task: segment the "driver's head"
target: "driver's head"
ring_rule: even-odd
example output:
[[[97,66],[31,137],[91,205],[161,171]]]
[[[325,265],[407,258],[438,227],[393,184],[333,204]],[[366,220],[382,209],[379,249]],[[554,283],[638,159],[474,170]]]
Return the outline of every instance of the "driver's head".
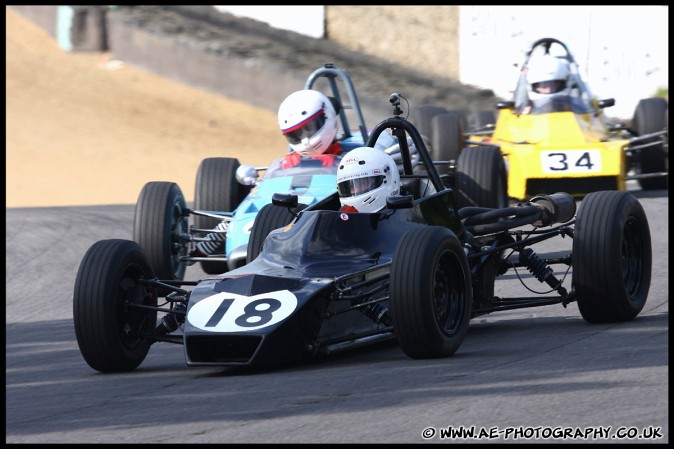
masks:
[[[528,66],[527,79],[530,85],[531,90],[530,95],[531,99],[541,98],[558,93],[564,90],[567,86],[569,75],[569,66],[566,60],[548,54],[544,54],[531,61]]]
[[[308,157],[323,153],[335,140],[337,133],[337,118],[335,109],[331,101],[325,95],[318,91],[306,89],[291,93],[281,104],[278,111],[278,120],[280,128],[290,145],[291,149],[303,156]]]
[[[386,198],[391,195],[398,195],[400,188],[400,177],[397,166],[393,158],[381,149],[366,147],[359,147],[348,152],[341,160],[337,173],[337,188],[342,206],[358,212],[376,212],[386,207]]]

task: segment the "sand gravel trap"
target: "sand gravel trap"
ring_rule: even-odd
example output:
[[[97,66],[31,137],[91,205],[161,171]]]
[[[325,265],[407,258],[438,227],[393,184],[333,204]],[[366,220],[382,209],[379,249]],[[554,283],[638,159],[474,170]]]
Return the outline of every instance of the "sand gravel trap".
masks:
[[[143,185],[150,181],[174,181],[181,187],[188,201],[193,200],[196,171],[201,160],[207,157],[236,157],[243,163],[263,165],[286,152],[287,146],[277,127],[275,114],[271,111],[255,108],[241,102],[206,93],[113,61],[104,53],[70,53],[60,50],[55,40],[44,30],[6,6],[6,207],[30,207],[117,204],[135,204]]]

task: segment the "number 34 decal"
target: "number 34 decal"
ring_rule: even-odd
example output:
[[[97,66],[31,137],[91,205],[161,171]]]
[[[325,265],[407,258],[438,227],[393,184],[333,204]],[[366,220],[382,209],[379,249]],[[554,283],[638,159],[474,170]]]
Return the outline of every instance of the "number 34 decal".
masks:
[[[278,323],[291,315],[297,306],[297,298],[288,290],[272,292],[250,297],[231,293],[219,293],[203,299],[191,307],[187,315],[187,319],[190,324],[202,330],[216,332],[238,332],[255,330]]]
[[[599,150],[562,150],[560,151],[545,151],[541,152],[542,171],[545,173],[592,173],[601,171],[601,158]]]

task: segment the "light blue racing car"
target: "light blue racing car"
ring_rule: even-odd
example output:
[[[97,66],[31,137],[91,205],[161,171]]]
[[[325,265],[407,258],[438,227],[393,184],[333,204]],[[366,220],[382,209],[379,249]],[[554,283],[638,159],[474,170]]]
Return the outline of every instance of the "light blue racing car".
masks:
[[[275,229],[287,225],[294,217],[294,213],[325,198],[336,190],[336,173],[338,164],[324,168],[318,160],[304,160],[292,168],[280,169],[282,158],[275,159],[268,167],[257,167],[239,162],[237,158],[215,157],[203,160],[197,170],[194,207],[190,210],[179,186],[174,182],[153,181],[144,185],[136,205],[133,228],[133,239],[143,247],[158,278],[178,281],[184,278],[187,266],[198,262],[206,274],[220,274],[249,263],[248,253],[257,254],[266,235],[251,235],[252,224],[258,216],[266,221],[265,229]],[[310,74],[304,89],[329,90],[339,106],[339,130],[337,139],[343,148],[343,154],[368,142],[368,132],[349,73],[329,63]],[[390,154],[403,170],[397,137],[382,132],[375,145]],[[298,210],[268,207],[275,193],[296,194],[299,200]],[[207,242],[217,249],[206,257],[195,257],[188,255],[198,242]],[[413,143],[408,139],[413,165],[419,165],[419,158]],[[359,123],[356,129],[349,126],[349,117]],[[348,97],[348,102],[342,101],[344,89]],[[316,84],[320,78],[326,86]]]

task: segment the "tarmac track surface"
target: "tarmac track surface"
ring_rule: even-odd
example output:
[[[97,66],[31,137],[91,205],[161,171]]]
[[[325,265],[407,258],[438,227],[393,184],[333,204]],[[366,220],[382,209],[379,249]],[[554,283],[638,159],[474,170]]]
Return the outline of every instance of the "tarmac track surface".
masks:
[[[496,313],[473,319],[464,343],[453,357],[439,360],[411,360],[392,342],[334,355],[321,360],[258,371],[223,368],[188,368],[180,345],[160,343],[152,347],[146,361],[133,373],[103,375],[94,371],[82,360],[75,338],[72,317],[72,292],[77,269],[86,250],[98,239],[131,237],[134,205],[77,207],[7,208],[6,411],[6,443],[421,443],[423,429],[467,426],[499,433],[500,441],[527,442],[523,437],[553,427],[591,432],[602,427],[612,437],[622,428],[638,432],[658,431],[662,438],[633,439],[629,441],[668,443],[668,192],[636,192],[646,209],[653,237],[653,274],[649,299],[642,313],[632,322],[591,326],[582,319],[574,303],[566,309],[559,305]],[[512,276],[503,282],[501,296],[514,293],[518,284]],[[189,279],[198,279],[204,274],[195,266],[188,268]],[[529,277],[527,285],[540,290],[542,286]],[[549,442],[584,442],[588,440],[553,439]],[[461,440],[441,440],[437,432],[432,442],[457,442]],[[627,441],[601,438],[591,442]],[[510,429],[520,429],[518,440]]]

